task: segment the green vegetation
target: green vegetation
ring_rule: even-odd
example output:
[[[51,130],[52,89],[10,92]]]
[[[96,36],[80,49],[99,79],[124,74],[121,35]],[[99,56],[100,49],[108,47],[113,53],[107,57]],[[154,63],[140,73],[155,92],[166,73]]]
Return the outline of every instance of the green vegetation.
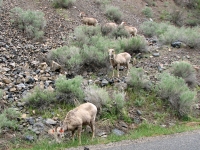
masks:
[[[186,131],[191,131],[199,128],[197,126],[191,127],[185,126],[184,124],[182,125],[175,125],[168,128],[164,128],[158,125],[149,124],[147,123],[142,123],[138,128],[133,131],[130,132],[130,133],[123,136],[118,136],[114,134],[109,135],[106,139],[104,138],[95,137],[95,138],[92,142],[90,138],[91,135],[89,135],[85,133],[82,134],[82,145],[89,145],[102,144],[106,144],[112,142],[116,142],[124,140],[136,139],[144,137],[148,137],[155,136],[172,134],[176,133],[180,133]],[[68,141],[60,144],[53,143],[49,143],[49,141],[45,140],[41,140],[43,141],[40,141],[31,148],[30,147],[26,148],[17,148],[14,150],[23,150],[27,149],[32,150],[36,150],[40,149],[45,150],[50,150],[61,149],[66,148],[75,147],[79,146],[78,141],[79,140],[75,140],[75,142]]]
[[[55,93],[46,89],[43,89],[39,87],[35,87],[33,91],[32,92],[27,94],[22,100],[25,102],[26,102],[27,107],[34,108],[32,109],[38,108],[36,109],[41,109],[41,110],[48,106],[52,103],[56,101]]]
[[[151,18],[153,17],[153,13],[152,8],[148,7],[145,7],[142,11],[142,12],[146,17]]]
[[[66,68],[72,69],[74,68],[78,68],[81,63],[83,63],[83,59],[80,54],[80,48],[72,46],[71,47],[65,46],[63,46],[49,52],[48,57],[48,59],[53,60],[59,63],[60,64],[64,64]]]
[[[76,1],[77,0],[53,0],[53,4],[52,2],[53,7],[58,8],[60,7],[67,8],[71,7]]]
[[[171,73],[175,76],[183,78],[185,81],[189,86],[193,86],[194,87],[196,83],[196,75],[195,70],[191,64],[189,62],[181,61],[182,62],[177,62],[172,65]]]
[[[100,117],[103,118],[110,118],[118,119],[116,118],[121,116],[120,115],[126,114],[126,110],[124,110],[125,102],[125,93],[121,92],[113,91],[112,95],[111,93],[110,95],[107,89],[101,88],[97,86],[92,85],[92,86],[87,87],[85,90],[86,100],[96,105],[99,111]]]
[[[119,8],[114,6],[108,5],[107,5],[105,9],[105,15],[107,18],[116,22],[121,22],[122,17],[122,13],[119,9]]]
[[[19,29],[23,30],[28,36],[29,38],[33,38],[37,40],[43,37],[44,31],[43,33],[44,26],[45,28],[46,23],[43,12],[38,11],[24,10],[18,7],[16,7],[12,9],[10,13],[11,17],[11,22],[16,25],[17,25]]]
[[[167,73],[162,73],[160,76],[160,81],[156,86],[156,91],[161,98],[168,101],[171,105],[174,110],[178,112],[178,115],[182,116],[186,116],[191,115],[192,109],[193,108],[191,108],[196,101],[196,92],[190,90],[183,79],[182,78],[174,77]]]
[[[3,0],[0,0],[0,11],[1,9],[1,8],[3,4]]]
[[[175,41],[181,41],[191,48],[199,48],[200,46],[199,42],[200,44],[199,38],[200,40],[200,35],[198,34],[199,28],[197,27],[191,28],[183,27],[179,28],[169,24],[170,23],[163,23],[165,22],[159,23],[149,21],[145,22],[140,26],[140,27],[145,36],[157,36],[162,44],[166,44],[166,45],[170,44]]]
[[[139,90],[141,89],[145,89],[150,88],[151,84],[150,80],[149,80],[147,75],[145,75],[145,71],[141,68],[138,68],[132,67],[128,76],[127,83],[130,86],[128,87],[132,87]]]
[[[80,76],[76,76],[76,77],[72,79],[68,79],[68,81],[65,76],[60,76],[56,81],[55,83],[56,87],[56,92],[58,92],[58,94],[63,95],[63,94],[67,96],[64,96],[64,99],[66,103],[70,103],[66,101],[73,99],[74,101],[74,98],[80,100],[78,101],[83,102],[84,94],[83,90],[81,86],[81,84],[83,80],[84,79]]]
[[[1,119],[0,124],[0,134],[5,127],[15,129],[13,130],[17,129],[18,125],[17,121],[17,117],[20,117],[20,113],[18,112],[13,108],[7,108],[9,109],[5,109],[0,115],[0,121]]]

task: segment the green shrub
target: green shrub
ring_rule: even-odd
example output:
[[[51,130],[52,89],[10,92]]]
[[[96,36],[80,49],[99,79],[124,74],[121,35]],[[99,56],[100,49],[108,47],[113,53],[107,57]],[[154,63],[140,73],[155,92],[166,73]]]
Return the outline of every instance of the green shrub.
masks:
[[[80,26],[76,27],[74,31],[74,36],[77,38],[75,39],[77,40],[71,41],[72,44],[81,48],[83,48],[83,45],[86,44],[86,45],[90,44],[90,38],[93,36],[101,35],[101,31],[100,26],[92,27],[94,26]]]
[[[136,37],[126,39],[126,38],[123,39],[119,41],[119,42],[121,49],[122,49],[127,52],[131,54],[139,52],[147,52],[147,43],[144,37],[138,36],[134,36]]]
[[[125,93],[121,92],[118,92],[114,91],[110,96],[109,93],[106,89],[102,88],[99,87],[95,85],[91,85],[85,89],[86,101],[90,102],[96,105],[99,111],[99,115],[100,113],[101,117],[103,117],[115,115],[120,115],[120,113],[123,113],[125,104]]]
[[[121,22],[122,14],[118,7],[108,5],[107,7],[106,5],[105,12],[105,16],[111,20],[115,21],[116,22]]]
[[[55,61],[59,63],[59,64],[63,64],[67,67],[66,68],[70,69],[74,69],[79,68],[79,67],[83,62],[83,60],[80,54],[81,51],[80,48],[79,48],[72,46],[71,47],[63,46],[49,52],[48,57],[48,59],[50,59]]]
[[[55,93],[46,89],[38,88],[40,87],[35,87],[33,91],[27,94],[22,100],[25,101],[27,106],[31,108],[43,109],[56,101],[56,97]]]
[[[190,26],[193,27],[199,25],[200,23],[199,19],[195,18],[189,18],[185,20],[185,22],[186,26]]]
[[[20,117],[20,113],[16,111],[16,110],[12,108],[7,108],[9,109],[5,109],[1,115],[0,113],[0,121],[1,119],[0,124],[0,133],[1,133],[3,128],[6,127],[10,128],[15,129],[18,127],[17,121],[17,117]]]
[[[1,8],[3,4],[3,0],[0,0],[0,11],[1,9]]]
[[[139,90],[145,88],[145,89],[149,89],[151,86],[150,80],[149,80],[147,75],[145,75],[145,73],[143,69],[142,68],[138,68],[132,67],[128,76],[127,81],[128,86],[133,87],[135,89]]]
[[[162,20],[170,20],[170,16],[171,17],[169,12],[165,11],[167,10],[162,10],[160,14],[160,17],[158,17]]]
[[[148,21],[146,22],[144,22],[140,27],[144,35],[149,36],[157,36],[159,40],[160,43],[165,44],[170,44],[175,41],[181,41],[191,48],[199,48],[200,46],[200,36],[198,33],[199,27],[189,28],[184,27],[178,28],[168,23],[159,23]]]
[[[99,5],[105,6],[109,4],[110,2],[110,0],[95,0],[95,3]]]
[[[69,101],[76,99],[77,99],[81,102],[83,101],[84,97],[84,92],[81,85],[83,80],[84,79],[80,76],[76,76],[76,77],[72,79],[68,79],[68,81],[65,76],[60,76],[56,81],[55,83],[56,87],[56,92],[57,90],[58,94],[65,94],[66,98],[65,96],[65,101],[67,102],[69,98]],[[70,101],[69,103],[71,103]]]
[[[171,73],[175,76],[183,78],[188,85],[193,86],[196,84],[196,77],[195,70],[191,64],[189,62],[181,61],[182,62],[177,62],[172,65]]]
[[[99,114],[103,113],[102,110],[103,107],[109,108],[111,107],[111,103],[112,103],[111,99],[107,90],[103,88],[101,88],[95,85],[91,85],[89,86],[84,90],[85,94],[85,97],[86,101],[90,102],[94,104],[95,104],[95,107],[96,105],[99,111],[100,111]]]
[[[15,24],[26,33],[29,38],[33,38],[37,40],[41,38],[42,37],[44,33],[43,30],[46,24],[45,18],[44,17],[44,13],[39,11],[34,11],[28,10],[26,11],[18,7],[16,7],[11,10],[11,22]]]
[[[189,115],[191,112],[191,108],[193,104],[194,104],[196,100],[195,95],[196,97],[196,92],[190,91],[190,90],[182,78],[179,78],[166,73],[162,73],[160,76],[160,80],[155,89],[156,89],[157,94],[163,99],[168,101],[171,105],[173,109],[177,111],[180,116]],[[186,96],[187,95],[189,96]]]
[[[125,104],[125,93],[123,92],[118,92],[114,91],[112,95],[114,95],[111,97],[113,97],[115,109],[115,113],[116,115],[120,113],[120,111],[121,113],[124,108]]]
[[[117,39],[118,37],[123,38],[124,37],[125,38],[129,38],[130,36],[130,35],[122,26],[118,26],[115,30],[112,31],[109,37]]]
[[[58,8],[60,7],[67,8],[71,7],[76,1],[77,0],[53,0],[53,7]]]
[[[170,13],[170,17],[169,20],[173,23],[178,26],[182,26],[184,22],[185,19],[184,16],[183,12],[175,9],[171,9],[174,10]]]
[[[0,100],[3,96],[3,90],[0,89]]]
[[[148,7],[145,7],[142,11],[142,12],[146,17],[151,18],[153,17],[153,13],[152,8]]]

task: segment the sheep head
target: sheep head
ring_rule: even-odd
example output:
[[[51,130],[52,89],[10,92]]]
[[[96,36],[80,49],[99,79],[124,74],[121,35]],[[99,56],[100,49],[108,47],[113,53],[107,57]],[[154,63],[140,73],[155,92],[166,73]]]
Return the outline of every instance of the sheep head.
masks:
[[[87,15],[83,12],[80,12],[79,16],[81,17],[85,17]]]
[[[110,59],[114,59],[115,50],[114,49],[110,49],[108,50],[109,56]]]

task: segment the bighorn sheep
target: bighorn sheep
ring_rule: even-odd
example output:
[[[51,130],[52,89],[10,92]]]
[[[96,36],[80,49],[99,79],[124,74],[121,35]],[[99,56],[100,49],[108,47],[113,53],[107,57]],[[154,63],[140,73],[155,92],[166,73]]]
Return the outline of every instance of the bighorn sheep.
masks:
[[[60,143],[61,142],[61,138],[65,137],[64,136],[64,130],[60,127],[56,127],[52,129],[50,129],[48,130],[48,134],[53,136],[55,138],[56,142]]]
[[[137,28],[130,26],[126,26],[126,22],[123,22],[119,25],[123,26],[125,30],[133,36],[136,36],[137,34]]]
[[[92,139],[94,138],[95,130],[95,120],[97,112],[97,107],[93,104],[88,102],[80,105],[72,110],[69,111],[66,116],[63,122],[63,124],[61,128],[60,127],[60,132],[68,131],[72,131],[72,138],[74,142],[74,135],[76,130],[78,130],[79,145],[80,143],[81,145],[81,136],[82,126],[85,125],[89,125],[91,127],[92,131]]]
[[[110,22],[111,23],[106,23],[105,26],[111,28],[115,29],[115,27],[116,29],[118,25],[116,23]]]
[[[80,16],[82,19],[80,20],[84,23],[83,24],[91,26],[95,26],[99,23],[98,22],[95,18],[89,18],[84,16],[86,16],[84,12],[82,12],[81,11]]]
[[[109,59],[111,64],[113,67],[113,78],[114,76],[114,70],[115,66],[117,70],[117,75],[119,78],[119,71],[120,65],[126,66],[127,68],[127,75],[128,75],[130,67],[130,63],[129,65],[131,59],[131,55],[130,54],[126,52],[117,54],[115,54],[115,50],[113,49],[109,49],[108,51],[109,55]]]

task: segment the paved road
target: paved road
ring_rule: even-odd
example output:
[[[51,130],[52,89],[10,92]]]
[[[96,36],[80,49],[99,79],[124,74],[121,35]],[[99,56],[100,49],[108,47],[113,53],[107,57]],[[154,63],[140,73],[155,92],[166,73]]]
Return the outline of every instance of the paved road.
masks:
[[[87,147],[91,150],[200,150],[200,130],[196,130],[194,131],[188,132],[175,134],[171,135],[155,137],[145,138],[139,139],[137,140],[125,141],[114,143],[112,143],[105,145],[85,146]],[[80,147],[78,148],[73,148],[70,150],[84,150],[84,147]]]

